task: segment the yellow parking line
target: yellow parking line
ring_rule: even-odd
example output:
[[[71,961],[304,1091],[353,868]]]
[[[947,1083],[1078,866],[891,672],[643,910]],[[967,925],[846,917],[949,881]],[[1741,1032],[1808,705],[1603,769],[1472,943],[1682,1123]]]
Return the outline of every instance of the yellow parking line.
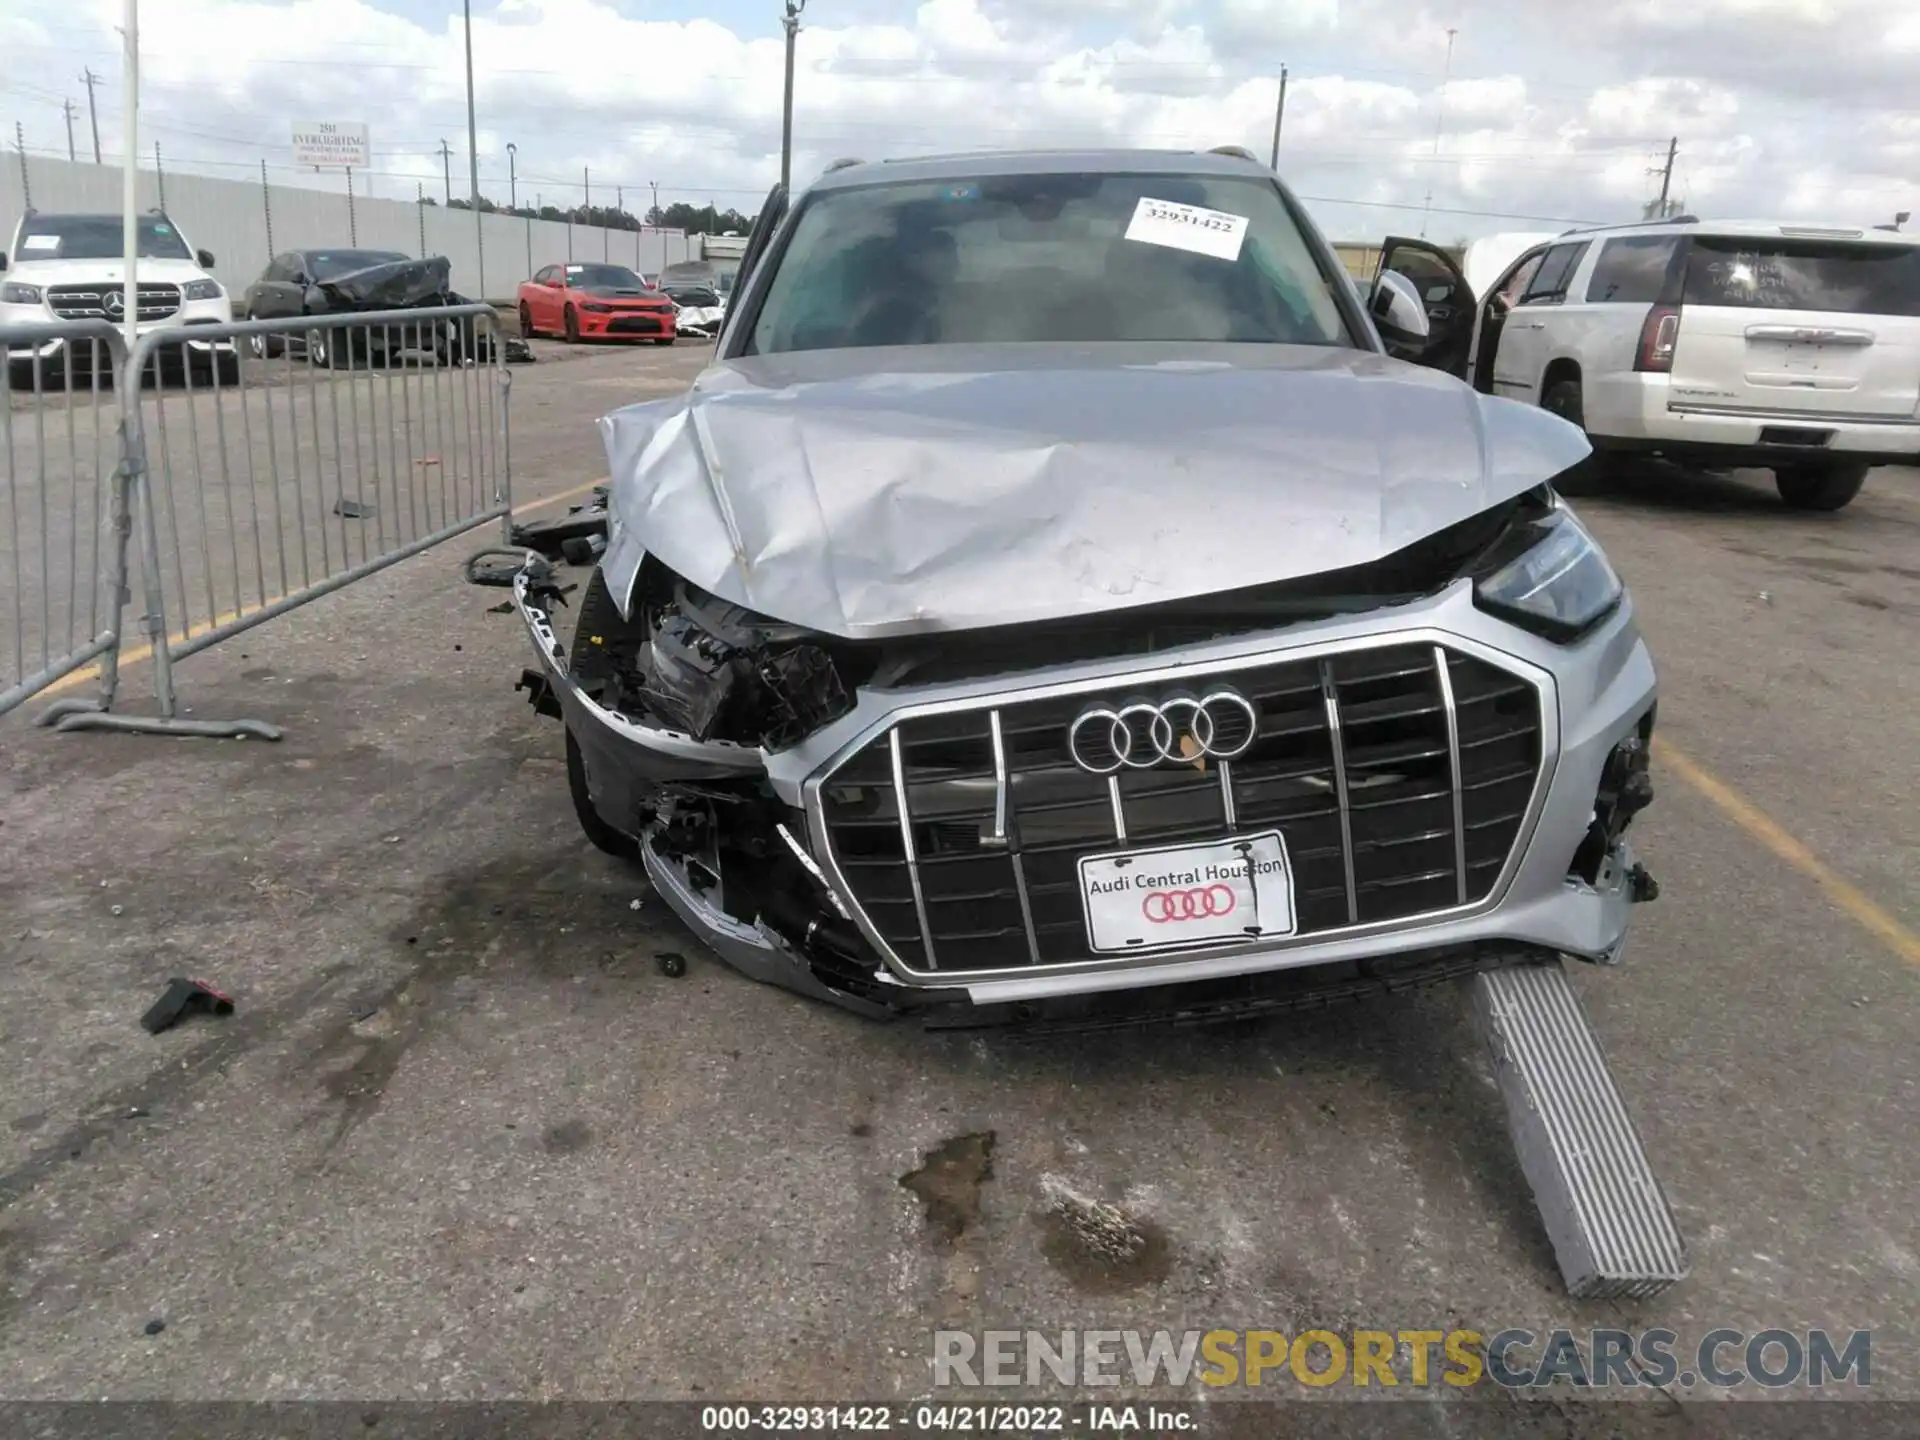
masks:
[[[606,480],[602,479],[586,482],[550,496],[513,507],[513,514],[517,517],[556,505],[588,493]],[[169,646],[183,642],[198,631],[215,628],[253,610],[277,603],[285,597],[276,595],[249,609],[223,612],[209,624],[192,630],[177,630],[168,637]],[[39,693],[44,696],[56,695],[78,687],[99,677],[98,665],[80,668],[47,686]],[[151,656],[153,647],[151,641],[140,641],[120,651],[119,664],[124,668]]]
[[[1654,739],[1654,757],[1719,809],[1728,819],[1780,859],[1816,883],[1836,906],[1908,963],[1920,968],[1920,937],[1829,866],[1763,811],[1663,738]]]

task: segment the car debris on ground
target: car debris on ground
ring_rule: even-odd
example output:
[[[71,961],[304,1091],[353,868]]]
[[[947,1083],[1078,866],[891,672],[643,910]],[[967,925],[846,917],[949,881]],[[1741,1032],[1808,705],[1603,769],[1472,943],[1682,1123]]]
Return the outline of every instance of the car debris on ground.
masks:
[[[199,1013],[224,1016],[234,1013],[233,999],[202,980],[173,977],[157,1002],[146,1012],[141,1021],[142,1027],[150,1033],[157,1034],[171,1028],[189,1015]]]

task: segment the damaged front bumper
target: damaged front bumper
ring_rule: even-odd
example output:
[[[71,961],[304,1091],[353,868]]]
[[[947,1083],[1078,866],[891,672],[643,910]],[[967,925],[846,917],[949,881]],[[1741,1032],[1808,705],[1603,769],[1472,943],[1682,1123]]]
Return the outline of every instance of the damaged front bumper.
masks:
[[[590,805],[603,821],[633,838],[656,890],[710,948],[749,976],[873,1014],[924,1011],[949,1017],[1079,1017],[1098,1024],[1093,1006],[1160,1000],[1162,1013],[1256,1013],[1402,987],[1551,953],[1610,963],[1622,957],[1631,905],[1654,891],[1622,832],[1650,796],[1645,765],[1656,691],[1652,663],[1626,604],[1578,643],[1561,646],[1520,631],[1476,608],[1465,583],[1410,605],[1140,656],[1063,664],[1020,674],[896,688],[860,687],[847,714],[779,751],[693,735],[601,703],[578,682],[549,612],[553,591],[544,562],[533,561],[516,577],[513,593],[543,668],[534,682],[536,705],[563,718],[580,755]],[[1043,701],[1057,705],[1175,683],[1258,675],[1270,667],[1343,664],[1342,657],[1443,652],[1523,684],[1537,703],[1537,763],[1509,844],[1481,894],[1468,892],[1468,817],[1456,806],[1464,903],[1443,903],[1409,916],[1335,924],[1278,939],[1150,954],[1048,956],[1022,890],[1026,934],[1007,933],[1003,961],[950,958],[960,946],[932,933],[955,922],[929,910],[915,870],[912,915],[930,944],[916,951],[897,922],[875,923],[872,893],[851,882],[835,839],[834,788],[917,724],[997,717]],[[1127,849],[1122,815],[1119,830],[1081,848],[1089,852]],[[1454,777],[1462,785],[1459,735],[1454,735]],[[997,761],[1002,795],[1010,786],[1005,759]]]

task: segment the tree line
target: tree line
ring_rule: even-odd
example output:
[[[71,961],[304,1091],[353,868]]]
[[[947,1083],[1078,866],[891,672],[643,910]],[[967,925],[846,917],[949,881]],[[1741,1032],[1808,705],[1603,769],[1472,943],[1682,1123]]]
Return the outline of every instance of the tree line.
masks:
[[[483,196],[477,205],[481,212],[620,230],[634,231],[649,227],[680,230],[690,234],[718,235],[732,233],[748,235],[756,217],[735,210],[679,202],[646,210],[644,219],[622,208],[609,206],[502,206]],[[447,209],[466,210],[472,207],[466,198],[455,198],[447,201]],[[422,198],[426,205],[440,204],[430,196]]]

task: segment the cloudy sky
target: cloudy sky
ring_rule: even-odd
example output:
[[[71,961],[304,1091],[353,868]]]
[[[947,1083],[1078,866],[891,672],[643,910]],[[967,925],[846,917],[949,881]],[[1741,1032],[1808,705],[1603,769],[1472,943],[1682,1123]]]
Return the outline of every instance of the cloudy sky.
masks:
[[[1569,221],[1632,219],[1656,192],[1670,135],[1680,140],[1673,189],[1695,213],[1879,222],[1920,203],[1920,5],[1911,0],[924,0],[809,0],[799,41],[795,172],[807,178],[832,159],[1039,145],[1245,146],[1268,153],[1280,67],[1290,69],[1280,167],[1334,238],[1425,233],[1442,240]],[[782,49],[779,0],[472,0],[482,191],[507,199],[507,142],[515,143],[520,199],[577,204],[585,166],[600,204],[617,184],[637,212],[652,196],[754,210],[778,171]],[[444,0],[142,0],[143,146],[158,137],[169,167],[242,178],[266,158],[286,184],[293,120],[365,121],[372,130],[377,194],[411,197],[417,181],[442,190],[441,139],[453,144],[454,194],[464,192],[467,154],[461,15]],[[83,68],[105,77],[97,91],[103,147],[112,160],[120,135],[119,0],[8,0],[0,17],[0,118],[23,125],[29,152],[66,153],[62,100],[75,102],[78,149],[90,151]]]

